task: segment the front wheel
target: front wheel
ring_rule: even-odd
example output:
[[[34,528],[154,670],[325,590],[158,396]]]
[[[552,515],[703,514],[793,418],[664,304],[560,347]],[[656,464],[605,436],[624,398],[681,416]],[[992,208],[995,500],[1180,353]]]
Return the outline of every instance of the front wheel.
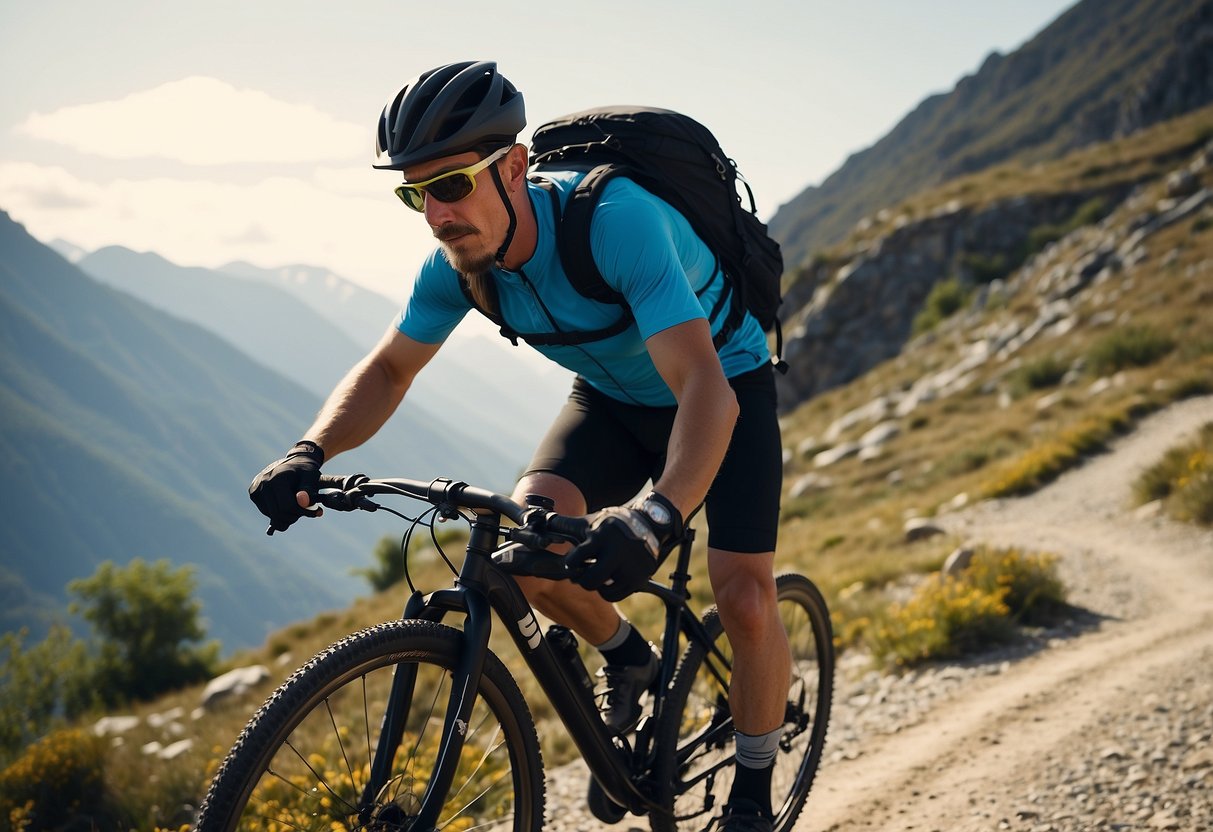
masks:
[[[196,832],[228,832],[232,830],[411,830],[439,752],[439,742],[448,710],[452,709],[452,669],[456,667],[462,640],[458,630],[426,621],[397,621],[370,628],[330,646],[286,680],[253,717],[218,770],[200,810]],[[464,743],[454,779],[439,813],[436,829],[540,831],[543,821],[544,786],[538,742],[532,718],[514,681],[496,655],[487,654],[471,718],[463,728]],[[402,734],[397,744],[381,729],[394,673],[410,682],[398,685]],[[396,749],[385,772],[371,784],[372,761],[381,742]]]
[[[702,620],[714,648],[691,642],[680,661],[656,733],[656,748],[672,750],[659,758],[655,775],[664,812],[654,812],[651,817],[653,832],[688,832],[707,828],[711,819],[721,813],[732,785],[735,754],[734,729],[728,696],[733,651],[715,608],[707,612]],[[804,576],[783,573],[776,578],[779,614],[786,631],[791,651],[792,669],[783,727],[773,775],[772,794],[775,832],[789,832],[802,809],[821,759],[830,712],[834,670],[833,633],[826,605],[818,589]]]

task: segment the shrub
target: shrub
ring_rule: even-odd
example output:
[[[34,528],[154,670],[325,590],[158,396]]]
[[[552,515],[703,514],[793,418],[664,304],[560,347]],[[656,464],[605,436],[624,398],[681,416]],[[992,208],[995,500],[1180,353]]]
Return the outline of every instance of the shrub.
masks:
[[[1213,422],[1203,426],[1196,439],[1169,449],[1160,460],[1142,473],[1134,483],[1134,492],[1139,502],[1165,499],[1168,512],[1178,519],[1213,526]]]
[[[27,634],[25,630],[0,636],[0,764],[8,762],[18,752],[53,727],[89,709],[95,702],[92,681],[92,664],[84,644],[72,636],[65,626],[54,626],[43,641],[27,648],[24,643]]]
[[[1047,245],[1065,236],[1078,228],[1098,222],[1109,213],[1109,208],[1103,199],[1097,197],[1082,204],[1066,222],[1043,224],[1035,227],[1028,233],[1027,248],[1030,253],[1038,252]]]
[[[1177,344],[1170,336],[1151,326],[1140,325],[1125,327],[1109,333],[1096,341],[1088,351],[1088,362],[1093,372],[1098,375],[1105,375],[1132,367],[1143,367],[1154,363],[1173,350]]]
[[[1006,590],[988,592],[951,576],[940,580],[928,580],[921,584],[910,600],[889,609],[883,621],[873,624],[864,639],[876,660],[882,664],[908,665],[936,659],[953,658],[992,642],[1004,642],[1014,638],[1014,627],[1009,617],[1010,611],[1004,600]]]
[[[1055,386],[1061,382],[1069,368],[1067,364],[1053,355],[1048,355],[1025,363],[1008,375],[1008,379],[1012,393],[1018,397],[1032,391],[1044,389]]]
[[[74,821],[73,828],[118,828],[106,791],[104,772],[104,747],[101,739],[80,729],[57,731],[30,746],[25,753],[0,774],[0,820],[8,821],[14,829],[55,829]]]
[[[1040,553],[1024,553],[1015,549],[1000,550],[992,549],[980,549],[975,555],[964,575],[966,581],[983,591],[993,595],[1005,589],[1004,601],[1012,618],[1017,622],[1030,625],[1051,623],[1065,606],[1066,597],[1064,587],[1056,571],[1057,557]]]
[[[71,608],[89,621],[99,639],[95,691],[109,705],[132,699],[144,700],[210,677],[218,663],[219,643],[197,644],[205,638],[205,630],[200,620],[201,604],[193,595],[195,584],[192,567],[173,568],[166,558],[150,564],[137,557],[121,568],[110,561],[103,562],[91,577],[69,582],[67,591],[78,599]]]
[[[979,651],[992,644],[1014,641],[1018,636],[1017,624],[1039,624],[1051,621],[1065,608],[1065,590],[1055,571],[1056,557],[1044,554],[1026,554],[1017,550],[981,549],[975,554],[970,566],[958,576],[942,576],[922,582],[908,601],[878,611],[867,601],[864,614],[850,618],[839,616],[836,630],[845,641],[864,643],[879,664],[911,665],[927,661],[952,658]]]
[[[920,334],[931,329],[963,307],[968,298],[968,291],[957,278],[953,277],[936,283],[930,291],[922,309],[915,317],[912,327],[915,334]]]
[[[975,283],[990,283],[996,280],[1004,278],[1021,264],[1017,258],[1009,258],[1003,254],[984,255],[979,253],[967,252],[961,254],[959,261],[961,267],[968,271]]]

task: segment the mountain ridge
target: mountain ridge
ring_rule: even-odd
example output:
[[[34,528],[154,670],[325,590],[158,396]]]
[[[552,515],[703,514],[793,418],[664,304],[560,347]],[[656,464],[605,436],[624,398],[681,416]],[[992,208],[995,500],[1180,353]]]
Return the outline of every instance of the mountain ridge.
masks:
[[[812,253],[839,243],[859,220],[928,186],[1014,158],[1036,161],[1058,158],[1071,150],[1123,135],[1213,102],[1213,3],[1208,0],[1082,0],[1013,53],[988,55],[977,71],[958,82],[952,91],[927,97],[876,143],[852,155],[820,184],[810,186],[777,210],[768,226],[783,247],[790,281]]]
[[[391,525],[372,518],[354,525],[339,517],[320,523],[303,522],[288,535],[264,536],[265,522],[247,500],[246,488],[257,468],[276,457],[302,432],[319,405],[318,397],[252,360],[218,336],[93,280],[0,212],[0,451],[5,481],[22,484],[22,507],[0,531],[7,593],[21,600],[21,618],[3,617],[3,627],[43,626],[50,611],[35,599],[62,601],[67,580],[88,575],[103,559],[124,563],[134,556],[195,564],[206,616],[228,649],[257,642],[268,631],[300,615],[347,601],[362,584],[348,570],[368,562],[378,531]],[[393,418],[372,444],[342,456],[333,470],[364,470],[381,475],[456,476],[496,487],[508,487],[506,471],[486,464],[474,443],[449,436],[443,421],[405,412]]]

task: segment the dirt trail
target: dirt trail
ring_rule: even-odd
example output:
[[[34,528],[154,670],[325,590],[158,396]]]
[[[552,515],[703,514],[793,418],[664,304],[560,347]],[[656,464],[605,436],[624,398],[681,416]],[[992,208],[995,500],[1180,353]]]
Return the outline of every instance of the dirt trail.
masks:
[[[1196,689],[1206,696],[1208,667],[1213,661],[1213,533],[1133,509],[1129,504],[1130,485],[1138,473],[1213,417],[1213,396],[1185,401],[1147,419],[1112,448],[1029,498],[984,503],[942,519],[950,531],[975,542],[1012,545],[1060,554],[1071,602],[1105,618],[1093,632],[1057,643],[995,675],[975,679],[913,726],[894,734],[865,739],[858,757],[824,765],[797,830],[1118,829],[1213,829],[1204,796],[1187,794],[1192,787],[1213,792],[1213,777],[1197,763],[1171,766],[1188,777],[1150,779],[1149,788],[1175,791],[1175,795],[1132,796],[1113,807],[1098,807],[1120,788],[1096,777],[1100,760],[1118,760],[1109,729],[1146,702],[1165,715],[1181,689]],[[1183,722],[1179,740],[1162,744],[1179,754],[1208,753],[1209,736]],[[1050,804],[1047,791],[1069,789],[1050,816],[1033,806]],[[1152,776],[1148,759],[1144,770],[1123,775],[1129,785],[1147,783]],[[1153,751],[1154,771],[1165,765],[1166,753]],[[1195,703],[1198,715],[1213,713],[1208,701]]]

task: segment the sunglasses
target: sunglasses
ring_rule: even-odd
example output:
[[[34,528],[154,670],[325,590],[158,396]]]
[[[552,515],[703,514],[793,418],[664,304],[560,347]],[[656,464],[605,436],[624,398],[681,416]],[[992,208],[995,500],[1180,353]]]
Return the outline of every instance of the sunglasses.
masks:
[[[425,208],[425,201],[427,194],[443,203],[455,203],[471,195],[476,189],[476,175],[504,156],[512,149],[512,145],[504,147],[482,160],[472,165],[446,172],[427,180],[416,183],[405,183],[395,187],[394,192],[405,205],[418,212],[423,212]]]

